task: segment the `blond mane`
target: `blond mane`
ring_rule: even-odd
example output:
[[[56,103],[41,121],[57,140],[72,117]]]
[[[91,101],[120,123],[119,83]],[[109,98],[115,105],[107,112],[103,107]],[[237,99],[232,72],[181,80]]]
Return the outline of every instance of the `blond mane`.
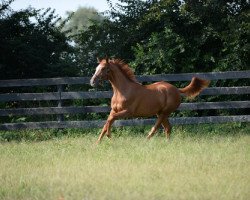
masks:
[[[110,60],[110,62],[117,66],[127,78],[133,82],[139,83],[138,82],[135,76],[133,71],[132,70],[129,66],[129,65],[124,62],[123,60],[119,59],[114,59]]]

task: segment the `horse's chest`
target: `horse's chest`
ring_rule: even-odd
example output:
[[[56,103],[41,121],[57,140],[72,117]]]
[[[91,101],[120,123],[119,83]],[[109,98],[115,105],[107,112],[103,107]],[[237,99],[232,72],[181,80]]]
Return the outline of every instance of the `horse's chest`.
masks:
[[[127,106],[128,101],[125,97],[121,96],[115,96],[112,98],[111,105],[112,109],[117,112],[124,110]]]

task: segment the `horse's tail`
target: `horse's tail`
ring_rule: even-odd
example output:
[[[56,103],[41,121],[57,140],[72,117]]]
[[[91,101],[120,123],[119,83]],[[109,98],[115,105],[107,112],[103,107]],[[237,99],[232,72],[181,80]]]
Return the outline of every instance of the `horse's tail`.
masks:
[[[183,88],[179,89],[180,92],[185,94],[188,98],[193,98],[197,96],[204,88],[209,87],[207,86],[211,83],[209,82],[211,81],[202,79],[195,77],[193,77],[190,84],[187,86]]]

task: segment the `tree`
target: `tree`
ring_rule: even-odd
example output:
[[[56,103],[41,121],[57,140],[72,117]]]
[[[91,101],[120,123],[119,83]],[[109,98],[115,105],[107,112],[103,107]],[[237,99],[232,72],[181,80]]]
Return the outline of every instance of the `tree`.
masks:
[[[70,18],[68,22],[65,25],[63,29],[65,31],[69,32],[70,35],[76,35],[82,32],[82,31],[86,31],[88,28],[89,27],[95,23],[99,23],[104,19],[104,15],[103,17],[100,13],[99,14],[95,8],[79,7],[76,12],[67,12],[68,17]]]
[[[61,30],[61,26],[58,27],[59,17],[55,16],[54,11],[49,8],[44,11],[31,8],[18,11],[14,11],[10,10],[9,5],[12,1],[2,3],[0,14],[0,72],[1,70],[0,79],[27,78],[40,78],[45,77],[66,76],[77,75],[78,70],[73,61],[74,53],[74,49],[69,44],[69,40]]]
[[[118,4],[113,5],[111,0],[108,0],[110,7],[107,18],[100,24],[94,24],[81,34],[76,40],[79,45],[80,50],[85,55],[84,59],[90,58],[88,63],[86,63],[86,69],[92,65],[97,55],[105,56],[106,55],[123,58],[133,66],[138,74],[172,73],[227,70],[242,70],[248,68],[249,58],[249,4],[247,0],[232,0],[228,1],[212,0],[202,0],[198,1],[192,0],[120,0]]]
[[[88,30],[84,31],[79,35],[75,39],[81,54],[79,58],[82,62],[85,61],[84,63],[83,74],[90,75],[93,71],[96,64],[96,56],[102,57],[109,56],[122,58],[128,61],[134,59],[132,47],[139,41],[142,41],[147,34],[146,29],[142,30],[141,26],[137,26],[139,20],[144,13],[147,9],[148,3],[143,1],[131,0],[130,1],[126,0],[127,1],[121,1],[122,4],[118,4],[115,8],[109,0],[110,5],[110,9],[107,13],[106,18],[100,23],[95,23],[88,28]],[[122,5],[123,3],[127,3],[127,5]]]
[[[167,1],[159,1],[157,8],[163,12],[157,15],[160,22],[169,22],[165,26],[165,30],[160,32],[152,32],[150,38],[144,43],[139,42],[135,48],[134,47],[136,58],[133,64],[141,73],[151,73],[188,72],[228,70],[239,70],[248,69],[249,57],[249,26],[249,3],[246,1],[241,1],[233,0],[229,1],[207,0],[196,1],[192,0],[187,0],[182,2],[178,6],[171,10],[167,9],[171,4],[166,4]],[[146,71],[143,71],[143,65],[147,66]]]

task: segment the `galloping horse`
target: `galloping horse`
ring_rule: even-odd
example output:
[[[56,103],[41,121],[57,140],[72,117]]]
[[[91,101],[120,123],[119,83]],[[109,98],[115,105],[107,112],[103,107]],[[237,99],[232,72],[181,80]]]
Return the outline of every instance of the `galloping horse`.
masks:
[[[178,89],[174,86],[166,82],[158,82],[145,86],[138,83],[133,72],[126,63],[119,59],[110,60],[106,58],[98,61],[99,63],[93,76],[90,81],[91,86],[96,86],[100,80],[109,80],[113,89],[113,96],[111,102],[111,112],[98,138],[97,143],[99,143],[105,134],[110,138],[111,136],[110,130],[113,122],[118,118],[141,117],[149,117],[155,115],[157,116],[157,120],[155,124],[152,128],[147,137],[149,139],[152,137],[161,124],[164,128],[164,131],[168,140],[170,137],[171,127],[168,119],[169,115],[177,109],[181,102],[181,92],[188,97],[195,97],[205,88],[209,85],[210,81],[201,79],[193,76],[191,83],[187,86],[181,89]]]

